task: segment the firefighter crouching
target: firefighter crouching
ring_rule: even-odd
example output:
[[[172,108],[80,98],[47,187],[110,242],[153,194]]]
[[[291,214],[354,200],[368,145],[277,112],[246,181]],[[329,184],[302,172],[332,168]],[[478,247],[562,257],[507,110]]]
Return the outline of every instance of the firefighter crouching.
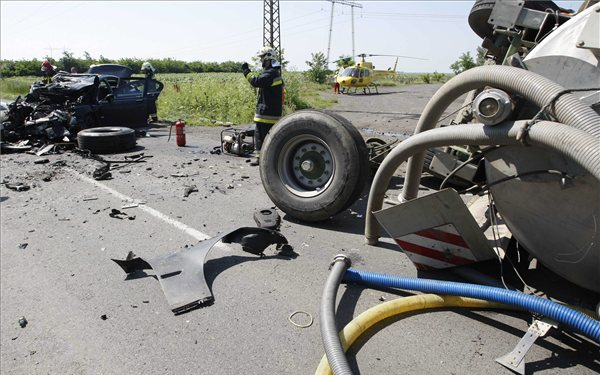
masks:
[[[284,83],[281,74],[281,66],[276,57],[275,51],[270,47],[264,47],[257,53],[262,65],[263,71],[258,75],[252,74],[247,63],[242,64],[242,70],[244,75],[252,86],[259,88],[254,121],[256,125],[254,135],[256,153],[256,157],[249,164],[255,166],[259,164],[260,151],[264,140],[268,132],[273,126],[282,116]]]

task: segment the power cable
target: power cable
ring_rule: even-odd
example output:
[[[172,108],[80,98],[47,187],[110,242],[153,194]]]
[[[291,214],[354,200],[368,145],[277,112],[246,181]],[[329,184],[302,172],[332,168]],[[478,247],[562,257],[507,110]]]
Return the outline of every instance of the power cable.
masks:
[[[254,27],[254,28],[238,31],[234,33],[223,36],[219,39],[211,39],[210,43],[208,47],[204,46],[200,48],[209,48],[213,46],[220,45],[224,42],[227,42],[234,38],[236,41],[247,40],[255,37],[254,35],[244,38],[240,39],[239,36],[241,33],[242,35],[262,31],[262,27]],[[171,54],[175,53],[195,49],[199,47],[192,42],[193,46],[185,47],[169,51],[165,54]],[[301,15],[293,18],[289,20],[282,20],[282,22],[289,22],[297,20],[302,18],[311,16],[317,13],[321,13],[321,11],[316,11]],[[314,22],[306,23],[299,26],[303,26],[307,24],[314,23]]]
[[[446,19],[450,18],[464,20],[466,15],[460,15],[438,14],[433,14],[421,13],[417,14],[403,13],[374,12],[363,12],[360,14],[370,16],[370,15],[379,16],[385,16],[394,17],[396,16],[406,18],[417,18],[434,19],[432,18]]]
[[[34,11],[30,13],[24,17],[8,26],[9,27],[14,27],[34,16],[39,14],[49,6],[49,2],[45,2],[47,3],[44,3]]]

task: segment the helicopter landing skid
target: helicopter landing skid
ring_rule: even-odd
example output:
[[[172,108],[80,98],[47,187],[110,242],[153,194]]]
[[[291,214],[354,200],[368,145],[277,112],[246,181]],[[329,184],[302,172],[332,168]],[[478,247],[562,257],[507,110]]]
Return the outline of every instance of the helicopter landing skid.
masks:
[[[376,94],[379,94],[378,89],[378,85],[374,83],[372,83],[367,86],[363,86],[362,88],[363,94],[372,94],[371,89],[372,88],[374,88]],[[339,91],[343,94],[356,94],[358,89],[362,87],[358,87],[354,86],[356,87],[348,87],[346,88],[342,87]],[[350,91],[354,88],[353,92]]]

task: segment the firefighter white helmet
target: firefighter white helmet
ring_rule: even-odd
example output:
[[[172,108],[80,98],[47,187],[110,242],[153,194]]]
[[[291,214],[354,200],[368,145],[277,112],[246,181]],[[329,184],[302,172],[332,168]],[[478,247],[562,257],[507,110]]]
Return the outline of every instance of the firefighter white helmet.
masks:
[[[268,46],[266,46],[261,48],[257,54],[257,56],[264,60],[276,60],[276,54],[273,48]]]
[[[144,62],[142,65],[141,70],[147,72],[155,72],[155,68],[148,62]]]

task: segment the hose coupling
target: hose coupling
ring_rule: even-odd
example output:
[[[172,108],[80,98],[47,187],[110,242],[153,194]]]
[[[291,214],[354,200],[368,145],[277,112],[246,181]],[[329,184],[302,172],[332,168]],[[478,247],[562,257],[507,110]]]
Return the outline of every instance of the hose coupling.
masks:
[[[352,263],[350,258],[343,254],[339,254],[335,256],[332,262],[329,267],[329,270],[332,270],[331,269],[336,262],[340,261],[344,261],[346,264],[347,268],[350,268],[352,264]]]
[[[514,105],[510,96],[505,92],[501,90],[492,88],[483,91],[474,99],[473,108],[473,114],[477,120],[485,125],[496,125],[501,123],[507,119],[513,111]]]

